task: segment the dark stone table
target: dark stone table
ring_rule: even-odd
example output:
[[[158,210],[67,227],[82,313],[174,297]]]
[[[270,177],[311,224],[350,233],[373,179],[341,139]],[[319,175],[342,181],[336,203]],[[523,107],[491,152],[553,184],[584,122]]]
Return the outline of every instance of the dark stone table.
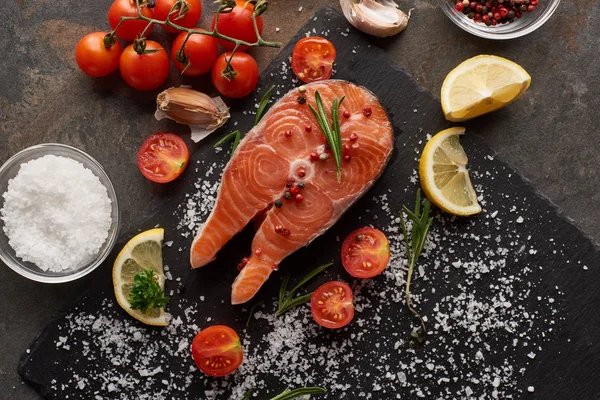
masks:
[[[453,25],[438,7],[436,0],[402,2],[402,9],[415,8],[408,29],[398,36],[378,42],[396,63],[404,68],[425,87],[437,94],[446,74],[464,59],[483,53],[504,56],[521,64],[532,76],[532,85],[519,107],[509,108],[473,123],[484,129],[487,142],[500,157],[513,165],[580,227],[596,241],[600,240],[600,209],[593,205],[600,200],[599,153],[600,132],[593,122],[600,118],[600,109],[591,101],[600,95],[600,56],[597,50],[600,27],[599,6],[596,0],[565,1],[546,25],[527,37],[506,42],[495,42],[473,37]],[[139,212],[162,194],[140,177],[134,156],[144,138],[155,131],[174,126],[152,118],[155,93],[138,93],[126,87],[117,74],[100,80],[90,79],[77,69],[74,54],[75,43],[86,33],[107,29],[106,14],[112,0],[90,1],[6,0],[3,9],[5,17],[0,24],[0,53],[3,59],[0,74],[0,162],[28,146],[45,142],[67,143],[85,150],[103,164],[115,184],[122,211],[122,230],[130,229]],[[22,382],[16,371],[19,356],[64,302],[75,297],[93,283],[90,278],[67,284],[49,285],[29,281],[3,266],[0,270],[0,340],[3,350],[0,354],[0,397],[4,399],[36,399],[36,393]],[[298,2],[291,0],[272,0],[265,21],[265,37],[285,43],[318,7],[329,3],[339,8],[336,0],[304,0],[300,11]],[[252,51],[263,69],[276,53],[277,49],[256,49]],[[208,87],[206,79],[184,80],[201,90]],[[165,34],[153,34],[158,40],[167,43]],[[518,131],[510,128],[514,120],[520,120]],[[173,70],[170,83],[181,81]],[[204,1],[205,10],[212,10],[212,1]],[[208,26],[207,12],[201,25]]]

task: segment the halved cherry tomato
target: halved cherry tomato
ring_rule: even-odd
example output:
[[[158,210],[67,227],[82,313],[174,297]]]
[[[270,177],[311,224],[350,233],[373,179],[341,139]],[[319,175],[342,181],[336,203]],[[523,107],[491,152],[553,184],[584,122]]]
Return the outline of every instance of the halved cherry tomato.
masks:
[[[247,53],[236,51],[230,63],[235,72],[235,77],[229,79],[223,75],[226,65],[226,58],[231,57],[231,52],[222,53],[213,65],[212,74],[212,80],[213,84],[222,95],[232,98],[241,98],[246,96],[252,92],[257,86],[259,76],[258,71],[258,66],[255,60]]]
[[[199,332],[194,339],[191,346],[193,359],[200,370],[206,374],[216,377],[228,375],[236,370],[241,364],[243,360],[243,349],[240,343],[239,337],[235,331],[227,326],[219,325],[213,325]]]
[[[252,17],[254,10],[254,5],[248,3],[244,0],[236,0],[236,5],[230,13],[222,13],[219,15],[218,28],[218,32],[223,35],[248,42],[253,43],[257,41],[257,37],[253,26]],[[233,50],[235,43],[220,38],[217,43],[228,50]],[[259,33],[262,34],[263,28],[263,21],[262,16],[257,16],[256,21]],[[216,18],[216,14],[212,23],[211,29],[214,30]],[[240,46],[238,50],[245,50],[249,46]]]
[[[384,233],[377,229],[368,227],[364,227],[353,232],[344,240],[342,248],[342,263],[347,272],[351,275],[358,278],[370,278],[379,274],[387,267],[390,256],[390,249],[388,240]]]
[[[333,64],[336,58],[336,50],[333,44],[326,39],[315,36],[311,36],[298,41],[293,50],[291,63],[293,71],[299,79],[306,83],[328,79],[331,77]]]
[[[179,9],[172,14],[169,18],[170,22],[186,28],[191,28],[195,26],[200,19],[202,11],[202,5],[200,0],[186,0],[187,4],[187,11],[183,17],[179,18]],[[161,20],[165,21],[169,15],[169,13],[177,0],[156,0],[154,10],[155,18]],[[175,33],[180,32],[176,29],[165,25],[161,25],[163,29],[168,32]]]
[[[352,320],[354,315],[353,294],[352,289],[345,283],[337,281],[331,281],[321,286],[315,291],[311,297],[311,310],[314,320],[320,325],[324,327],[334,329],[344,327]]]
[[[108,21],[112,29],[114,30],[121,20],[121,16],[129,17],[133,17],[137,16],[137,12],[136,5],[134,0],[115,0],[111,6],[108,13]],[[122,23],[116,33],[123,40],[131,42],[138,38],[144,30],[148,26],[148,22],[141,20],[129,20]],[[145,5],[140,6],[141,13],[146,17],[151,18],[154,16],[153,11]],[[154,26],[150,26],[146,32],[146,36],[150,34]]]
[[[139,54],[135,51],[134,44],[127,46],[121,55],[119,64],[121,75],[125,82],[130,86],[138,90],[153,90],[161,86],[167,80],[170,67],[170,62],[168,54],[164,48],[158,43],[147,39],[146,44],[146,50],[149,53]]]
[[[158,132],[150,136],[142,145],[138,152],[137,161],[140,172],[148,179],[154,182],[161,183],[165,183],[170,182],[180,176],[187,166],[189,159],[189,151],[184,141],[178,136],[174,134]]]
[[[111,73],[117,69],[119,65],[119,61],[122,51],[122,45],[117,41],[110,47],[106,48],[104,44],[104,39],[107,34],[106,32],[94,32],[83,37],[77,44],[75,53],[77,62],[80,69],[88,75],[94,77],[103,77]]]
[[[179,62],[178,58],[178,54],[185,41],[188,32],[182,32],[175,40],[172,47],[171,54],[172,59],[175,65],[184,75],[191,76],[198,76],[209,72],[218,56],[218,47],[216,39],[210,36],[198,34],[191,35],[185,46],[184,52],[187,63],[189,63],[189,67],[186,68],[186,64]]]

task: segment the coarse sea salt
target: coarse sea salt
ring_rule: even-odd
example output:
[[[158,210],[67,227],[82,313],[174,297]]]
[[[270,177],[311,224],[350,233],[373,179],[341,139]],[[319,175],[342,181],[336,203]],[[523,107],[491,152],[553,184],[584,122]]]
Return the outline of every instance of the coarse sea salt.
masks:
[[[4,226],[4,230],[18,258],[36,264],[41,270],[57,272],[76,268],[94,257],[107,239],[111,223],[111,201],[108,196],[107,189],[93,173],[79,162],[69,158],[51,155],[47,155],[23,164],[15,177],[9,181],[7,191],[3,194],[4,204],[0,211]]]

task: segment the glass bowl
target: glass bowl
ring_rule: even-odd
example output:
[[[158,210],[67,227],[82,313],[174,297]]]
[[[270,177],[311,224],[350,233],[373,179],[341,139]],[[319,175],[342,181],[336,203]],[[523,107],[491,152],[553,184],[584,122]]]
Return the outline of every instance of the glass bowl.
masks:
[[[75,268],[57,272],[43,270],[32,263],[24,261],[16,256],[15,252],[9,244],[8,239],[4,231],[4,223],[0,217],[0,258],[6,265],[19,274],[34,281],[49,283],[60,283],[72,281],[85,276],[99,266],[107,257],[116,243],[119,224],[119,208],[115,190],[109,178],[100,164],[86,153],[73,147],[61,144],[49,143],[32,146],[25,149],[14,155],[0,167],[0,209],[4,208],[4,200],[3,195],[7,190],[9,180],[15,177],[23,163],[48,155],[63,156],[77,161],[99,178],[100,182],[106,187],[111,204],[111,224],[107,239],[96,255]]]
[[[521,19],[516,19],[512,23],[502,24],[495,26],[487,26],[483,23],[476,23],[470,19],[462,12],[457,11],[455,8],[456,1],[450,0],[438,0],[440,6],[446,15],[458,26],[464,30],[472,34],[483,38],[499,40],[511,39],[521,37],[534,31],[543,25],[552,15],[558,7],[560,0],[540,0],[534,11],[530,13],[524,13]]]

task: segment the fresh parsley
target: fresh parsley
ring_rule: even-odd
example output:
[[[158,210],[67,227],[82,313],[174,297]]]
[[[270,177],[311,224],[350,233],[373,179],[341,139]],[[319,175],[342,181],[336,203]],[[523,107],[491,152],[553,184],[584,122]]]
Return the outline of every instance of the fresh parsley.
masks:
[[[138,273],[134,278],[134,285],[129,295],[129,299],[132,309],[140,311],[145,314],[149,309],[167,306],[166,305],[170,298],[164,296],[164,292],[163,290],[155,279],[155,273],[153,269],[147,269]]]

